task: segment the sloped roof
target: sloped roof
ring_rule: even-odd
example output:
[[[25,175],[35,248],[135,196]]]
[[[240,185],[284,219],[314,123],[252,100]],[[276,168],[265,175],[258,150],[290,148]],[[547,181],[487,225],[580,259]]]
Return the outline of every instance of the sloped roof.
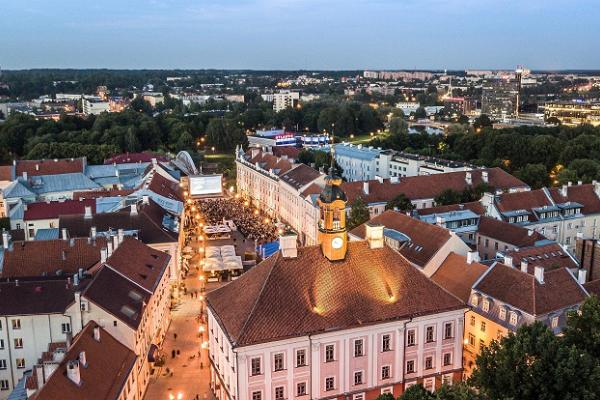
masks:
[[[523,247],[532,246],[541,241],[547,240],[547,238],[536,231],[527,229],[517,225],[489,217],[481,216],[479,222],[478,234],[486,236],[518,247]]]
[[[518,268],[513,268],[496,262],[474,288],[476,291],[492,297],[535,316],[541,315],[578,304],[584,300],[587,296],[585,292],[565,267],[544,272],[544,283],[539,283],[533,275],[523,272]]]
[[[24,220],[34,220],[58,218],[61,215],[84,214],[85,210],[85,207],[91,207],[92,214],[96,212],[96,201],[92,199],[93,200],[69,200],[45,202],[39,202],[27,204],[27,208],[24,213]]]
[[[252,148],[246,153],[246,157],[249,162],[255,165],[258,163],[261,168],[268,171],[271,170],[277,175],[282,175],[293,167],[293,163],[288,159],[278,157],[272,154],[261,151],[258,151],[254,158],[252,155]]]
[[[0,168],[0,181],[12,181],[14,178],[13,169],[14,171],[14,166],[12,165],[1,165]]]
[[[82,158],[68,159],[30,160],[16,160],[16,176],[21,177],[25,171],[28,177],[47,175],[52,175],[76,173],[83,173],[86,165],[86,160],[83,156]]]
[[[117,164],[129,163],[148,162],[152,162],[153,158],[159,161],[168,161],[167,157],[161,154],[152,152],[141,152],[137,153],[125,153],[119,154],[105,160],[104,159],[104,164],[111,164],[115,163]]]
[[[152,178],[148,186],[148,190],[167,198],[179,201],[183,201],[182,191],[178,183],[173,182],[164,177],[158,173],[155,173]]]
[[[596,195],[593,184],[584,184],[580,185],[566,186],[567,197],[562,195],[559,188],[550,188],[549,191],[551,196],[556,203],[562,204],[570,202],[574,202],[583,205],[582,212],[585,214],[600,213],[600,198]]]
[[[427,278],[398,253],[388,247],[371,250],[365,241],[348,242],[348,251],[344,260],[333,262],[324,257],[319,246],[314,246],[299,248],[297,258],[284,258],[278,252],[236,280],[208,294],[207,298],[209,307],[235,346],[242,346],[335,330],[340,330],[376,323],[438,313],[463,308],[462,303]]]
[[[548,244],[540,246],[534,246],[506,252],[506,255],[513,257],[513,265],[519,266],[522,260],[526,259],[528,263],[528,272],[533,275],[535,267],[542,267],[547,270],[558,268],[565,268],[574,269],[578,268],[578,264],[574,261],[558,243],[553,242]]]
[[[485,215],[486,211],[482,204],[478,201],[459,204],[445,205],[432,207],[420,209],[415,210],[419,216],[422,216],[434,214],[439,214],[456,211],[469,210],[480,216]]]
[[[488,267],[478,262],[467,263],[467,257],[451,252],[437,270],[431,277],[432,280],[465,303],[468,303],[469,298],[473,284],[487,271]]]
[[[94,340],[94,328],[100,326],[91,320],[74,339],[63,360],[48,380],[35,395],[35,400],[53,400],[57,399],[68,400],[96,400],[117,399],[124,387],[135,364],[137,357],[134,352],[122,344],[105,330],[100,327],[100,341]],[[80,366],[81,385],[76,385],[67,376],[67,362],[78,359],[81,352],[86,352],[87,367]]]
[[[543,189],[539,189],[528,191],[502,194],[495,203],[500,212],[503,212],[519,210],[530,210],[534,208],[540,208],[546,206],[552,206],[552,202],[545,193]],[[531,214],[529,218],[532,222],[536,220],[536,215]]]
[[[105,189],[107,190],[88,191],[78,192],[73,192],[73,200],[88,199],[93,199],[107,197],[117,197],[121,196],[124,197],[131,194],[135,191],[131,189],[124,189],[120,190],[116,189],[109,189],[111,190]]]
[[[304,164],[299,164],[293,168],[280,176],[281,180],[291,186],[295,189],[298,190],[314,181],[321,176],[320,172]]]
[[[410,261],[423,268],[427,263],[451,237],[450,233],[447,229],[418,220],[402,213],[391,210],[388,210],[383,213],[371,219],[369,223],[383,224],[385,228],[394,230],[403,234],[410,240],[398,251]],[[365,223],[350,231],[351,234],[362,239],[365,239]]]
[[[488,169],[479,169],[466,172],[452,172],[428,175],[400,178],[398,182],[393,184],[388,178],[382,182],[375,180],[369,180],[369,194],[363,193],[363,181],[349,182],[344,182],[341,186],[348,198],[350,204],[360,197],[368,203],[387,202],[402,193],[412,200],[436,198],[445,189],[461,191],[468,187],[465,174],[470,173],[472,178],[472,187],[484,183],[481,177],[482,172],[488,171],[488,184],[498,190],[506,190],[518,188],[529,188],[525,183],[500,168],[490,168]]]

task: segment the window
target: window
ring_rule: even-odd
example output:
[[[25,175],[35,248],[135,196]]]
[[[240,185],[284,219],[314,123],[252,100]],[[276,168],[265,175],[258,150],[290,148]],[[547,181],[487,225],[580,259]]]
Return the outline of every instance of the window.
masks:
[[[450,353],[445,353],[443,356],[443,364],[444,366],[448,366],[451,365],[452,361],[452,354]]]
[[[446,374],[442,376],[442,385],[451,385],[452,383],[452,375],[450,374]]]
[[[444,328],[444,339],[449,339],[453,337],[453,324],[451,323],[445,323]]]
[[[302,382],[297,384],[296,393],[297,397],[306,395],[306,382]]]
[[[510,321],[509,321],[511,325],[516,325],[518,320],[517,314],[515,312],[511,312],[510,315]]]
[[[553,317],[552,316],[551,323],[551,327],[552,329],[556,329],[558,327],[559,317],[557,316]]]
[[[470,319],[470,324],[471,326],[475,326],[476,324],[476,320],[475,316],[471,316]]]
[[[17,369],[24,369],[25,367],[25,359],[23,358],[17,358],[16,361],[16,365]]]
[[[479,302],[478,303],[479,298],[478,300],[478,296],[479,295],[475,294],[471,296],[471,302],[474,307],[477,307]]]
[[[474,346],[475,344],[475,338],[473,334],[469,333],[468,336],[468,341],[469,345]]]
[[[9,390],[9,381],[7,380],[0,380],[0,390],[4,391]]]
[[[62,323],[61,325],[62,329],[62,333],[70,333],[71,331],[70,323]]]
[[[0,370],[3,370],[7,369],[7,364],[5,359],[1,359],[0,362]]]
[[[481,321],[481,325],[480,328],[481,332],[485,332],[486,330],[486,323],[485,321]]]
[[[407,346],[414,346],[415,344],[415,330],[413,329],[414,330],[409,330],[407,333]]]
[[[23,348],[23,342],[22,338],[15,338],[14,341],[14,347],[17,349]]]
[[[362,393],[358,393],[360,394],[354,394],[353,396],[353,400],[364,400],[364,394]]]
[[[409,360],[411,361],[407,361],[406,370],[407,373],[414,373],[415,371],[415,365],[414,360]]]
[[[274,355],[274,370],[276,371],[280,371],[284,369],[284,364],[283,353],[278,353]]]
[[[325,350],[325,362],[330,362],[334,361],[334,345],[326,345]]]
[[[284,398],[284,388],[283,386],[279,386],[275,388],[275,399],[278,400],[283,400]]]
[[[485,346],[485,343],[483,339],[480,339],[479,342],[479,348],[480,352]]]
[[[14,319],[10,321],[12,322],[12,328],[13,330],[17,330],[21,329],[21,323],[20,319]]]
[[[381,379],[389,379],[391,374],[390,373],[390,366],[383,366],[381,370]]]
[[[359,357],[364,355],[363,350],[363,341],[362,339],[358,339],[354,341],[354,357]]]
[[[260,400],[262,399],[262,395],[260,391],[255,391],[253,392],[252,393],[252,400]]]
[[[489,307],[490,305],[489,300],[485,299],[484,299],[482,303],[482,309],[484,312],[488,312],[489,311]]]
[[[361,385],[363,382],[363,375],[362,371],[358,371],[354,373],[354,385]]]
[[[4,340],[2,339],[0,339],[0,350],[4,349]]]
[[[302,349],[301,350],[297,350],[296,355],[296,367],[301,367],[306,365],[306,350]]]
[[[433,357],[429,356],[425,358],[425,368],[426,370],[434,368],[433,367]]]
[[[326,391],[330,391],[334,390],[335,387],[334,382],[334,377],[329,377],[325,379],[325,389]]]
[[[390,351],[391,349],[391,338],[389,334],[386,334],[382,336],[382,352]]]
[[[117,320],[114,320],[113,322],[113,326],[116,327],[117,325]]]
[[[499,313],[499,318],[504,321],[505,319],[506,321],[506,309],[503,307],[501,307]]]
[[[434,327],[432,326],[430,326],[426,328],[426,342],[429,343],[434,341]]]
[[[261,359],[259,358],[252,358],[251,361],[251,376],[260,375],[261,373]]]

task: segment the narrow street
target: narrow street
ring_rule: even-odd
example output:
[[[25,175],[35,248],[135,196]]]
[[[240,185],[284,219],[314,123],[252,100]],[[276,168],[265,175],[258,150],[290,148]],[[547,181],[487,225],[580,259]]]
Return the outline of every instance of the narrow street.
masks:
[[[179,304],[172,310],[172,320],[164,343],[161,352],[165,357],[165,365],[156,369],[154,375],[151,379],[145,396],[145,400],[167,400],[171,399],[192,400],[198,396],[198,400],[213,399],[209,386],[208,350],[201,348],[202,341],[207,340],[207,332],[199,333],[200,323],[197,317],[204,302],[200,291],[205,281],[200,281],[197,272],[191,271],[185,280],[187,291],[186,296],[182,293]],[[222,284],[210,283],[205,286],[207,291],[213,290]],[[176,354],[173,358],[173,350]],[[189,293],[194,293],[193,297]]]

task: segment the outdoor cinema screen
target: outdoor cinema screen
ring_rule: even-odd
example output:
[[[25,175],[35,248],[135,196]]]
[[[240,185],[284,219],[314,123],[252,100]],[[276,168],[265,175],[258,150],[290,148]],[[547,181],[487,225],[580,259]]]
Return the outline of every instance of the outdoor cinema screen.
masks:
[[[201,175],[197,176],[190,176],[190,194],[193,196],[200,196],[213,195],[218,196],[222,195],[222,175]]]

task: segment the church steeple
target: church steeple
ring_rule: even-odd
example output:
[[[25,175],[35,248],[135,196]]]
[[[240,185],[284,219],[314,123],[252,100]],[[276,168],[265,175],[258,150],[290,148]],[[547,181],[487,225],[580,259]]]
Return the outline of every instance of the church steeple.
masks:
[[[323,254],[331,261],[341,260],[345,258],[347,247],[346,210],[347,199],[345,194],[341,188],[342,179],[336,175],[334,167],[334,156],[333,141],[332,139],[331,150],[331,165],[329,170],[329,174],[325,179],[325,186],[317,201],[320,209],[319,228],[319,241]]]

